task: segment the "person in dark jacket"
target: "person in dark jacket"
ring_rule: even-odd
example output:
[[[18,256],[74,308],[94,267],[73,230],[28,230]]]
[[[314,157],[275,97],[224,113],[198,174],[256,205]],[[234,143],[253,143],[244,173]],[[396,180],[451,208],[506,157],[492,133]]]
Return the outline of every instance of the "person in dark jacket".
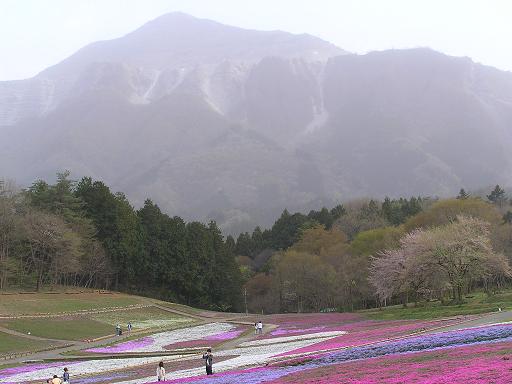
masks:
[[[64,368],[63,379],[62,377],[63,381],[63,384],[69,384],[70,382],[70,376],[68,370],[68,368]]]
[[[205,360],[206,372],[207,375],[212,375],[213,373],[212,365],[213,363],[213,356],[210,348],[208,348],[206,352],[203,355],[203,359]]]

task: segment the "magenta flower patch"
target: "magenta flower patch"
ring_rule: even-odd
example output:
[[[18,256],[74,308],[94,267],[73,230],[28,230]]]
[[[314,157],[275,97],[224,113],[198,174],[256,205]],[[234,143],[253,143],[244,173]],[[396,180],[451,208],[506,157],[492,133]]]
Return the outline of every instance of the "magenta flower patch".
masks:
[[[85,350],[86,352],[97,353],[118,353],[129,352],[136,349],[145,347],[152,344],[154,341],[151,337],[146,337],[141,339],[120,343],[112,346],[92,348]]]
[[[56,362],[58,363],[36,364],[24,365],[19,367],[7,368],[0,371],[0,379],[5,379],[12,376],[19,374],[34,372],[43,369],[54,368],[62,368],[66,366],[70,366],[78,362]]]
[[[240,330],[236,330],[225,332],[218,334],[206,337],[204,340],[213,341],[223,341],[230,340],[236,338],[241,335],[244,331],[243,329],[238,329]]]

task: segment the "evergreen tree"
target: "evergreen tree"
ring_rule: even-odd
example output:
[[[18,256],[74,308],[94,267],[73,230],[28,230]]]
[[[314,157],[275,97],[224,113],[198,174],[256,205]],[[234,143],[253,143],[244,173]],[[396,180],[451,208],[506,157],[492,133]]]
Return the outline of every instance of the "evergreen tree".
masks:
[[[418,213],[422,211],[421,202],[421,198],[412,197],[408,200],[404,198],[401,198],[397,200],[392,200],[388,197],[386,197],[381,207],[382,214],[388,222],[396,226],[401,224],[405,222],[409,217],[413,216]]]
[[[469,198],[470,196],[465,190],[464,188],[461,188],[457,197],[456,198],[460,200],[465,200]]]
[[[237,239],[236,245],[236,249],[235,250],[237,255],[252,257],[254,252],[254,243],[251,235],[247,232],[243,233],[240,233],[240,234]]]
[[[80,222],[84,216],[83,201],[78,197],[74,193],[76,182],[69,179],[69,170],[61,173],[57,173],[57,181],[55,185],[50,185],[43,180],[39,180],[33,183],[31,187],[26,192],[27,196],[31,205],[37,208],[63,217],[69,223],[73,223]]]
[[[498,185],[497,184],[488,196],[487,194],[487,199],[494,204],[495,204],[501,207],[504,205],[507,200],[507,198],[505,194],[505,191]]]
[[[251,236],[251,238],[253,246],[253,256],[255,256],[259,253],[266,248],[265,240],[263,234],[260,227],[258,225],[254,230]]]
[[[114,269],[112,271],[115,277],[115,287],[118,288],[120,284],[126,285],[135,280],[138,268],[138,255],[140,255],[140,230],[137,215],[123,194],[113,194],[106,185],[98,181],[92,182],[91,178],[84,177],[79,183],[74,194],[82,199],[87,217],[93,221],[97,231],[96,236],[102,243]]]
[[[326,229],[330,229],[334,223],[335,219],[331,213],[327,208],[323,207],[320,211],[315,211],[313,210],[309,212],[308,217],[308,218],[317,222],[323,225]]]
[[[271,246],[275,249],[285,249],[289,247],[299,239],[302,232],[301,231],[313,226],[318,223],[310,219],[306,216],[300,213],[296,213],[292,215],[285,209],[279,219],[274,224],[271,229],[272,235]]]
[[[346,214],[346,210],[344,206],[340,204],[338,204],[338,205],[333,208],[332,208],[330,212],[333,217],[335,220]]]
[[[212,272],[210,276],[209,288],[210,298],[210,306],[215,309],[219,309],[224,311],[229,310],[235,310],[239,309],[241,294],[242,278],[240,270],[235,260],[234,255],[226,245],[223,239],[221,232],[216,223],[213,221],[209,223],[208,228],[214,251],[213,258]]]

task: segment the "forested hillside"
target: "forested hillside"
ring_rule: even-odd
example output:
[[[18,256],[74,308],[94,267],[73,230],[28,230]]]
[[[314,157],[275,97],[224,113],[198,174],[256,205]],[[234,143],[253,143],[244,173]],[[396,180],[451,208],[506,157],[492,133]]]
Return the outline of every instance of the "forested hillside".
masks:
[[[464,296],[479,288],[491,295],[510,284],[512,255],[512,209],[503,189],[498,186],[484,198],[470,195],[462,189],[457,198],[443,200],[423,198],[352,201],[330,212],[325,209],[308,215],[283,213],[270,231],[262,231],[258,228],[251,234],[246,233],[239,235],[236,251],[245,276],[250,309],[254,311],[281,312],[317,311],[327,309],[348,311],[399,303],[434,301],[458,304],[464,301]]]
[[[67,285],[113,289],[173,300],[197,306],[223,310],[239,309],[242,282],[232,248],[224,239],[217,225],[213,221],[206,225],[198,222],[186,222],[178,217],[170,217],[162,212],[152,201],[146,200],[142,209],[135,210],[122,193],[114,193],[103,183],[86,177],[77,183],[70,180],[68,172],[58,174],[57,182],[52,185],[40,179],[25,191],[16,191],[11,185],[1,182],[0,189],[0,289],[19,287],[39,290],[46,286]]]
[[[39,180],[21,192],[3,181],[0,186],[0,289],[18,288],[39,290],[59,285],[113,289],[173,300],[195,306],[219,310],[244,310],[243,293],[252,312],[306,312],[327,309],[347,311],[390,304],[436,300],[461,303],[465,294],[479,288],[491,294],[510,283],[512,254],[512,208],[504,190],[497,186],[485,197],[472,196],[462,189],[457,198],[444,200],[422,197],[376,200],[357,200],[305,214],[284,211],[270,228],[241,233],[236,240],[231,236],[224,237],[216,223],[186,222],[179,217],[170,217],[149,199],[136,211],[122,193],[114,193],[102,182],[86,177],[77,182],[71,180],[68,172],[59,173],[55,185]]]

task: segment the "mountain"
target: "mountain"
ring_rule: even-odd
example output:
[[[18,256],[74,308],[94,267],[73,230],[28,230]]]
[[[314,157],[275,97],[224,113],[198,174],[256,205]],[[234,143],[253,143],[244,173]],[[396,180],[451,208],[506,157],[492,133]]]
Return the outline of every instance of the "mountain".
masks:
[[[77,178],[85,174],[104,181],[125,193],[136,206],[151,196],[166,212],[190,219],[216,219],[227,233],[250,229],[257,224],[268,225],[283,208],[303,210],[358,196],[437,195],[453,194],[461,187],[468,189],[511,182],[512,156],[508,150],[512,141],[512,74],[474,63],[470,59],[450,57],[428,49],[396,50],[354,55],[316,37],[276,31],[262,32],[233,27],[175,12],[156,19],[122,38],[90,44],[60,63],[27,80],[0,82],[0,175],[26,184],[37,178],[51,178],[57,170],[69,169]]]

